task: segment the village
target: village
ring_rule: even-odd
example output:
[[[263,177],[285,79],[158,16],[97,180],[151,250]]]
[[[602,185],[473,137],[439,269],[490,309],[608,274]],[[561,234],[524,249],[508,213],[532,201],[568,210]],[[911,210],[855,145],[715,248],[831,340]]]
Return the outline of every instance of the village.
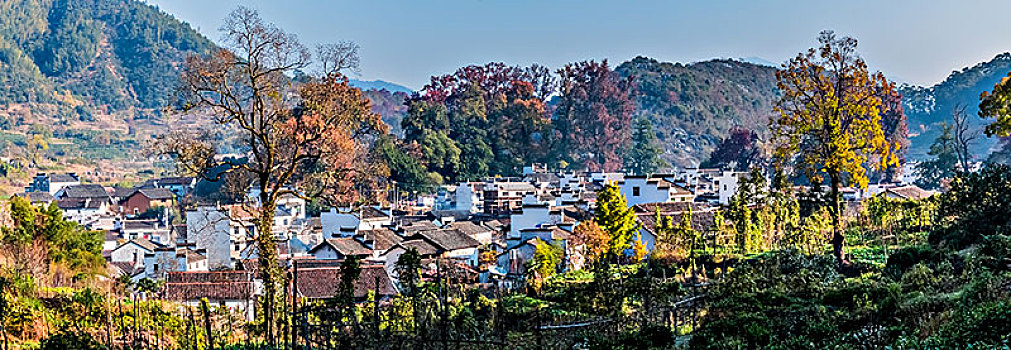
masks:
[[[592,220],[598,193],[606,186],[616,186],[637,217],[638,233],[632,240],[652,251],[657,241],[657,215],[669,217],[690,213],[693,227],[701,233],[714,230],[714,213],[726,206],[750,172],[689,168],[670,174],[635,175],[620,173],[553,171],[538,163],[524,168],[522,177],[501,177],[441,186],[435,193],[354,208],[332,208],[310,216],[305,199],[290,195],[278,201],[272,232],[280,262],[291,277],[291,292],[298,298],[321,301],[336,296],[342,260],[352,256],[362,261],[362,277],[356,281],[355,298],[363,299],[369,291],[387,299],[397,294],[399,285],[395,267],[399,257],[411,248],[423,258],[423,275],[435,276],[438,262],[455,269],[466,283],[507,289],[519,287],[540,240],[563,249],[560,271],[583,269],[585,244],[572,234],[581,221]],[[103,250],[111,279],[127,278],[134,283],[147,282],[160,287],[141,297],[157,297],[195,306],[203,299],[254,320],[260,283],[255,270],[255,213],[258,205],[255,187],[249,190],[246,199],[232,203],[203,203],[192,194],[200,179],[192,177],[166,177],[149,180],[135,188],[119,188],[87,183],[74,173],[39,173],[20,196],[39,206],[55,203],[66,218],[91,230],[105,231]],[[935,194],[913,185],[915,176],[903,176],[901,182],[870,185],[867,190],[843,189],[843,200],[855,204],[874,195],[903,200],[923,199]],[[809,187],[795,186],[793,191],[811,191]]]

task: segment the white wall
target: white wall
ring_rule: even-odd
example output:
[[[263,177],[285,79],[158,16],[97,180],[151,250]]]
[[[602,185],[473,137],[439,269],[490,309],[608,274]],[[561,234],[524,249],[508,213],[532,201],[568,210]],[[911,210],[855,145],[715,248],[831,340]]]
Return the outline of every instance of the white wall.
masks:
[[[118,248],[111,253],[110,258],[111,262],[133,262],[136,267],[144,266],[144,254],[151,252],[136,244],[128,242]]]
[[[210,207],[200,207],[195,210],[186,212],[187,232],[187,240],[195,245],[197,249],[205,249],[209,268],[213,269],[224,268],[233,268],[233,251],[234,247],[232,222],[225,211]],[[239,234],[244,234],[244,230],[240,230]]]
[[[554,223],[550,214],[550,208],[547,206],[524,206],[521,212],[518,213],[514,212],[510,215],[510,229],[508,238],[520,238],[520,230],[532,228],[536,228],[539,224]]]
[[[472,184],[464,182],[465,183],[460,183],[456,190],[455,197],[456,195],[456,210],[467,211],[471,213],[475,213],[479,211],[478,203],[481,203]]]
[[[719,204],[723,205],[727,205],[729,201],[737,192],[740,179],[743,173],[731,171],[724,171],[721,175],[714,180],[718,195],[719,195]]]
[[[627,204],[629,207],[640,204],[649,203],[661,203],[671,201],[671,188],[666,188],[662,189],[658,188],[658,182],[649,182],[648,179],[639,177],[626,177],[624,182],[619,183],[620,187],[620,191],[626,198]],[[638,188],[638,195],[636,195],[636,188]]]

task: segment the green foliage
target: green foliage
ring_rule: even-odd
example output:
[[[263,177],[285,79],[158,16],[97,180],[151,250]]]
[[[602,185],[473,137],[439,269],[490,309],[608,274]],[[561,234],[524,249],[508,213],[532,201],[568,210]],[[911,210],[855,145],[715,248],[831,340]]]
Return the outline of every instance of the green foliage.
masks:
[[[660,158],[664,151],[660,146],[652,123],[649,119],[640,117],[636,119],[632,135],[632,142],[631,147],[626,153],[625,168],[628,172],[641,175],[654,173],[661,168],[668,165],[664,160]]]
[[[87,333],[65,330],[43,340],[40,345],[40,350],[100,350],[107,348]]]
[[[395,181],[400,189],[410,192],[430,192],[435,184],[430,183],[430,179],[423,164],[417,159],[403,149],[396,140],[389,136],[384,136],[377,141],[376,148],[376,152],[382,156],[390,170],[390,180]]]
[[[3,235],[2,239],[4,244],[17,249],[23,248],[35,242],[42,242],[48,250],[46,263],[54,263],[63,264],[72,269],[83,272],[92,272],[104,266],[104,259],[101,254],[104,235],[101,231],[88,231],[74,223],[63,219],[62,212],[57,206],[55,202],[46,207],[33,206],[28,200],[18,197],[13,197],[10,202],[10,209],[13,226],[2,228]],[[36,261],[25,261],[29,264],[39,264],[44,262]]]
[[[395,264],[396,275],[400,285],[401,293],[407,296],[413,296],[417,294],[421,283],[421,258],[415,248],[409,248],[400,256]]]
[[[631,248],[631,240],[640,228],[635,216],[634,210],[628,207],[626,199],[615,184],[609,182],[597,195],[596,207],[594,220],[599,227],[610,236],[609,247],[609,253],[614,256],[620,256],[624,255],[625,250]]]
[[[919,176],[917,183],[918,186],[928,189],[934,189],[939,188],[942,180],[952,178],[958,165],[957,146],[952,133],[952,126],[947,124],[941,124],[941,133],[931,146],[928,155],[934,157],[934,159],[923,162],[917,165],[917,172]]]
[[[1011,218],[1007,213],[1007,208],[1011,208],[1011,167],[1004,165],[992,165],[976,173],[960,174],[951,183],[949,191],[941,195],[938,208],[940,224],[945,225],[944,229],[932,233],[930,238],[932,242],[945,242],[956,247],[962,247],[977,242],[983,237],[998,234],[1011,234]]]
[[[52,97],[67,89],[94,105],[107,105],[118,110],[133,106],[160,108],[172,103],[179,73],[178,67],[187,53],[207,53],[213,44],[186,24],[148,4],[134,0],[14,0],[0,4],[0,60],[0,82],[4,86],[0,93],[0,102],[60,102]],[[111,50],[99,50],[101,43],[106,43]]]
[[[538,278],[547,278],[552,276],[558,271],[561,266],[563,255],[563,249],[558,245],[546,242],[542,240],[538,239],[536,244],[535,251],[533,258],[529,263],[528,270],[536,273]]]

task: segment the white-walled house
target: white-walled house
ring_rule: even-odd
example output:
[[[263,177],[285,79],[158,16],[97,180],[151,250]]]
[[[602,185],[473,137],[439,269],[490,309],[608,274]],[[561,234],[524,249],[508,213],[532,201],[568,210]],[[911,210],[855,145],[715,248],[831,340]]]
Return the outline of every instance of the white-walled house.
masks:
[[[179,302],[190,307],[199,307],[201,299],[207,299],[210,305],[219,305],[244,315],[247,321],[255,321],[256,296],[262,293],[262,283],[254,278],[254,272],[246,270],[236,271],[182,272],[167,272],[165,287],[165,299]]]
[[[548,204],[525,204],[518,210],[513,211],[510,215],[510,229],[506,238],[509,239],[516,239],[520,238],[520,230],[535,228],[545,225],[555,225],[561,223],[563,219],[561,212],[557,210],[553,210]]]
[[[639,176],[626,176],[623,180],[615,183],[619,187],[620,191],[625,197],[629,207],[640,204],[649,203],[676,202],[690,202],[694,200],[694,195],[686,189],[671,182],[659,177]]]
[[[187,242],[193,244],[197,250],[204,251],[210,269],[233,268],[236,260],[240,258],[240,254],[254,237],[255,227],[246,215],[245,211],[236,209],[230,207],[220,208],[213,206],[202,206],[186,212],[187,232]]]
[[[391,225],[392,221],[392,216],[388,211],[375,207],[367,206],[361,208],[354,212],[342,211],[332,207],[329,212],[324,212],[320,214],[320,221],[322,228],[323,239],[353,236],[359,231],[374,230]]]
[[[135,267],[140,267],[144,266],[145,255],[153,253],[159,246],[145,239],[134,239],[121,244],[110,252],[109,257],[109,262],[125,262],[132,263]]]
[[[714,185],[717,189],[718,196],[720,205],[727,205],[732,197],[737,193],[740,182],[748,176],[748,173],[744,172],[730,171],[723,171],[720,175],[714,179]]]
[[[77,185],[81,184],[79,176],[75,173],[67,173],[63,174],[59,173],[53,174],[41,173],[37,173],[33,179],[31,185],[26,188],[26,192],[46,192],[52,195],[54,195],[65,187]]]
[[[190,249],[182,247],[161,247],[145,256],[143,268],[145,277],[153,279],[164,279],[169,272],[202,271],[209,271],[207,259],[200,253]]]
[[[483,211],[484,205],[484,182],[460,182],[454,191],[455,201],[455,210],[467,211],[471,213],[475,213]]]

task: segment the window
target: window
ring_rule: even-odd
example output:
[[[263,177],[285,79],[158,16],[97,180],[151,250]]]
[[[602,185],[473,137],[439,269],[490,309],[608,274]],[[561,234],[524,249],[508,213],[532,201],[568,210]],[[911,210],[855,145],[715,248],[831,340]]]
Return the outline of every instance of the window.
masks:
[[[156,262],[153,266],[154,270],[154,272],[158,272],[159,268],[159,266]]]
[[[638,187],[633,187],[633,196],[640,196],[640,188]]]

